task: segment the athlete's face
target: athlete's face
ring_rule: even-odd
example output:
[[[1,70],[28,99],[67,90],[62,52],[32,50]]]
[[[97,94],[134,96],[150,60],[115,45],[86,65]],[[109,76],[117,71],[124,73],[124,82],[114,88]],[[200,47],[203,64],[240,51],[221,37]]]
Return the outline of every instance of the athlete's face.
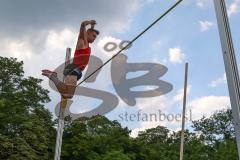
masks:
[[[87,38],[89,43],[93,43],[97,36],[97,33],[93,31],[88,31],[87,33],[88,37],[89,38]]]

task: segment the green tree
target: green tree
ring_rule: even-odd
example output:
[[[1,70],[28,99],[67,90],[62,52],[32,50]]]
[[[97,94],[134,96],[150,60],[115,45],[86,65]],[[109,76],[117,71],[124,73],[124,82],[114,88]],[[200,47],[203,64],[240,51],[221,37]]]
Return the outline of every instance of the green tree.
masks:
[[[175,158],[176,152],[175,154],[173,150],[170,150],[170,148],[171,140],[169,136],[170,134],[170,130],[165,127],[161,126],[157,126],[156,128],[147,129],[147,130],[139,132],[137,139],[138,140],[143,143],[144,147],[145,146],[147,147],[143,148],[142,155],[142,159],[151,160],[156,160],[160,159],[162,160],[173,159],[177,159]]]
[[[184,159],[187,160],[204,160],[208,159],[208,155],[206,151],[207,149],[207,147],[201,139],[200,140],[196,134],[197,133],[192,133],[188,131],[190,130],[185,130],[184,135]],[[173,132],[170,136],[171,142],[169,150],[171,150],[171,153],[173,154],[169,154],[169,157],[172,157],[172,159],[179,159],[176,157],[179,157],[181,136],[181,131],[177,131],[179,132]]]
[[[238,156],[237,151],[234,128],[232,118],[232,114],[230,109],[226,109],[228,110],[222,110],[218,111],[208,118],[204,117],[197,121],[193,121],[193,128],[199,133],[199,137],[206,145],[207,143],[207,148],[206,152],[210,158],[208,159],[219,160],[225,160],[227,159],[236,160]]]
[[[14,58],[6,58],[0,57],[0,147],[0,159],[13,160],[46,160],[53,159],[56,135],[51,113],[44,108],[43,104],[49,102],[48,91],[41,87],[41,80],[33,77],[24,77],[23,62],[19,62]],[[166,160],[174,160],[179,158],[180,142],[180,138],[181,132],[174,132],[162,126],[158,126],[154,128],[148,129],[139,133],[137,138],[133,138],[129,136],[131,131],[127,128],[123,128],[118,121],[111,121],[103,116],[96,116],[91,118],[80,119],[73,122],[67,120],[63,136],[62,154],[61,159],[66,160]],[[195,132],[185,131],[184,156],[184,160],[234,160],[238,157],[234,130],[231,113],[231,110],[223,110],[217,112],[208,118],[204,117],[198,121],[194,121],[192,126]]]
[[[79,121],[75,121],[67,125],[64,132],[63,136],[63,140],[62,159],[67,159],[65,160],[74,159],[89,160],[96,159],[100,159],[102,160],[104,156],[110,156],[116,151],[120,151],[124,154],[128,154],[131,155],[129,148],[130,140],[129,133],[131,132],[126,128],[122,128],[120,124],[116,121],[109,121],[106,117],[102,116],[96,116],[84,122]]]
[[[102,160],[130,160],[130,158],[126,155],[119,151],[111,151],[113,152],[108,152],[103,158]]]
[[[51,159],[53,153],[54,137],[55,131],[53,127],[52,116],[50,112],[43,107],[43,103],[45,103],[50,100],[48,96],[48,91],[42,88],[40,84],[42,80],[31,77],[25,78],[23,68],[23,62],[18,62],[16,58],[8,58],[0,57],[0,104],[0,159],[19,160],[26,160]]]

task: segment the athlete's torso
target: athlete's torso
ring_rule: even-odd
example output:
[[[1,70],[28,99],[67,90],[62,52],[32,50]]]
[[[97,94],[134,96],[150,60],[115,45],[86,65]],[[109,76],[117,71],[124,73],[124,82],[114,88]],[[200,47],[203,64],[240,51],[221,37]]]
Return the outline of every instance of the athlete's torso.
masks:
[[[91,52],[91,48],[88,46],[87,48],[81,49],[76,50],[74,56],[73,63],[77,65],[78,65],[81,70],[85,70],[84,69],[87,65],[88,64]]]

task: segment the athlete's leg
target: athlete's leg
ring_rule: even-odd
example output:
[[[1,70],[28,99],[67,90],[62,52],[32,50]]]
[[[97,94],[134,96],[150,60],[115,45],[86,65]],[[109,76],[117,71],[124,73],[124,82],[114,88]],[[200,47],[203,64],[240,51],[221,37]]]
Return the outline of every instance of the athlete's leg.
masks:
[[[70,96],[74,94],[77,84],[77,82],[82,76],[82,72],[78,66],[74,64],[69,64],[69,66],[68,64],[64,70],[64,75],[66,76],[65,81],[66,86],[67,84],[67,92],[69,95]]]
[[[72,98],[74,94],[76,88],[77,82],[77,76],[73,75],[67,75],[65,79],[66,91],[66,93],[61,96],[66,97]]]
[[[75,91],[77,80],[77,76],[70,75],[66,76],[65,82],[67,83],[65,84],[61,81],[58,79],[57,74],[58,73],[47,70],[42,70],[42,75],[46,76],[53,81],[58,90],[64,99],[65,98],[72,98]]]

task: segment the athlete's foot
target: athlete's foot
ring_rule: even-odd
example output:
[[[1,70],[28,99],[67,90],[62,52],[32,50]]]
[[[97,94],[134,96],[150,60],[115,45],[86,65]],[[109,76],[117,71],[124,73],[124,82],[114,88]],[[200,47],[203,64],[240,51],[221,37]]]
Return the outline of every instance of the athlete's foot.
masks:
[[[42,75],[43,75],[49,78],[52,76],[56,76],[57,78],[57,73],[46,69],[42,70]]]

